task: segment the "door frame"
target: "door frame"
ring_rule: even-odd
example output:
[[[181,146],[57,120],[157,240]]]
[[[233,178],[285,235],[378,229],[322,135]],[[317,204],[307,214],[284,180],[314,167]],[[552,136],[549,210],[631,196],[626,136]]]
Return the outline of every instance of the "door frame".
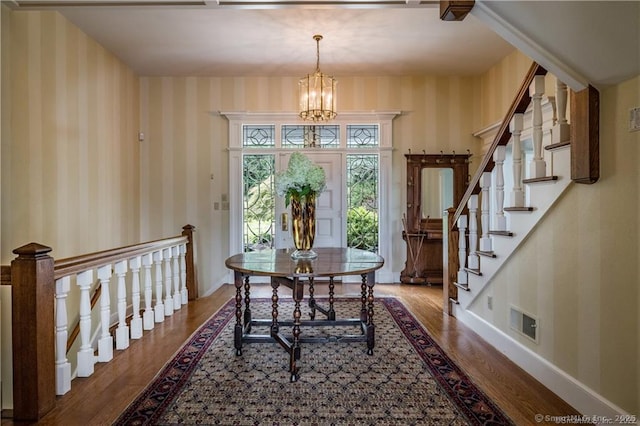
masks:
[[[385,266],[376,272],[376,281],[388,283],[398,282],[393,273],[392,227],[393,219],[390,212],[395,211],[390,205],[392,186],[392,120],[399,115],[400,111],[342,112],[338,117],[327,124],[340,125],[342,147],[330,150],[344,154],[354,152],[344,146],[346,139],[346,124],[377,124],[379,128],[379,146],[374,151],[379,154],[379,243],[378,254],[385,259]],[[276,126],[276,141],[279,141],[281,128],[285,124],[306,125],[310,124],[300,119],[296,113],[219,112],[229,120],[228,142],[229,162],[229,257],[242,251],[242,164],[243,149],[242,140],[243,125],[267,124]],[[289,151],[280,147],[276,142],[276,147],[259,151],[274,153]],[[361,153],[369,153],[373,151],[363,149]],[[276,217],[276,227],[280,222]],[[346,220],[342,226],[346,227]]]

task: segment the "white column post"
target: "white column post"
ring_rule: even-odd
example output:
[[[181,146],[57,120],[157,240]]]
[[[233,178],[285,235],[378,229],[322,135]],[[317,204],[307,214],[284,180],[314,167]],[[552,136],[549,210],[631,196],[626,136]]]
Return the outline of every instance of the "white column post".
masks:
[[[173,302],[172,289],[172,282],[171,259],[171,248],[167,248],[163,250],[164,273],[165,297],[164,305],[165,307],[165,316],[172,316],[174,308]]]
[[[151,252],[142,256],[143,278],[144,297],[145,307],[143,315],[143,330],[152,330],[155,324],[154,319],[154,312],[152,306],[152,286],[151,267],[153,260]]]
[[[132,272],[132,317],[130,325],[131,327],[131,339],[137,339],[141,338],[143,334],[142,319],[140,316],[140,302],[141,298],[140,291],[140,279],[141,257],[138,256],[129,260],[129,266]]]
[[[113,357],[113,339],[109,332],[110,320],[110,292],[109,285],[112,272],[112,267],[110,263],[99,268],[98,267],[97,274],[101,284],[100,304],[101,336],[98,341],[98,362],[109,362]]]
[[[164,320],[165,309],[163,301],[163,285],[162,266],[162,262],[163,258],[161,249],[153,253],[153,260],[155,268],[155,286],[156,302],[154,310],[155,318],[155,322],[158,323],[163,322]]]
[[[530,165],[530,177],[535,178],[544,177],[546,174],[546,163],[542,155],[542,108],[541,103],[545,88],[544,80],[545,76],[535,76],[529,88],[530,95],[532,100],[532,126],[533,148],[533,158]]]
[[[570,140],[570,128],[566,118],[567,101],[568,99],[566,84],[556,78],[556,94],[555,99],[558,118],[557,122],[553,124],[552,133],[552,142],[553,144],[566,142]]]
[[[468,203],[469,215],[469,240],[468,268],[475,270],[479,270],[480,266],[479,261],[479,257],[477,253],[478,245],[478,231],[477,222],[478,200],[478,195],[476,194],[470,196]]]
[[[88,377],[92,375],[94,371],[95,358],[93,349],[91,343],[91,313],[90,290],[93,279],[93,269],[79,273],[77,276],[76,282],[80,290],[79,329],[80,327],[80,347],[77,354],[77,362],[78,360],[77,373],[77,377]]]
[[[481,194],[481,218],[482,236],[480,240],[480,251],[487,252],[492,252],[492,241],[489,234],[490,228],[490,194],[489,190],[491,185],[491,172],[484,172],[481,176],[480,180]]]
[[[457,276],[457,284],[467,284],[468,282],[467,272],[465,270],[467,254],[466,234],[467,224],[467,215],[461,215],[458,220],[459,242],[459,268]]]
[[[186,283],[186,244],[181,244],[179,248],[180,254],[180,265],[181,287],[181,297],[183,305],[188,303],[188,291]]]
[[[496,230],[501,231],[506,231],[506,218],[504,214],[504,173],[503,166],[505,159],[505,146],[497,146],[493,157],[495,164],[495,203],[496,201],[495,224]]]
[[[523,128],[523,114],[514,114],[514,115],[510,123],[510,131],[512,134],[512,153],[513,175],[513,189],[511,192],[511,205],[514,207],[524,207],[524,198],[522,166],[522,154],[521,135]]]
[[[68,361],[66,354],[67,350],[68,331],[67,310],[66,302],[68,294],[70,290],[70,276],[66,276],[56,281],[56,294],[55,292],[56,304],[55,308],[56,316],[56,368],[55,372],[56,382],[56,395],[63,395],[69,391],[71,387],[71,365]]]
[[[181,309],[182,303],[181,304],[180,284],[179,273],[180,275],[179,266],[179,257],[178,246],[171,247],[171,253],[173,265],[172,267],[173,277],[173,307],[174,311]]]
[[[127,306],[126,297],[127,294],[126,289],[125,277],[127,270],[127,261],[123,260],[115,264],[115,271],[117,278],[117,297],[118,325],[116,329],[116,350],[122,350],[128,348],[129,344],[129,328],[126,323],[126,310]]]

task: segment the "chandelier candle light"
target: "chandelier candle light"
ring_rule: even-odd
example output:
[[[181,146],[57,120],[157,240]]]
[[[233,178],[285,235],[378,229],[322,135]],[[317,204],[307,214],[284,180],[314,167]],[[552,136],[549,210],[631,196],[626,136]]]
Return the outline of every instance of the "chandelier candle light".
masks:
[[[287,169],[277,173],[275,182],[277,195],[285,197],[285,206],[288,207],[291,203],[292,229],[292,237],[296,249],[290,256],[295,259],[313,259],[318,256],[312,249],[315,236],[315,210],[316,198],[326,187],[326,179],[324,169],[320,166],[315,164],[306,156],[299,152],[295,152],[290,155]]]
[[[317,60],[315,72],[306,76],[299,81],[300,111],[300,117],[305,120],[315,121],[325,121],[330,120],[336,117],[336,88],[337,82],[333,77],[323,74],[320,70],[320,63],[319,42],[323,39],[322,35],[314,35],[312,39],[316,40],[317,48]]]

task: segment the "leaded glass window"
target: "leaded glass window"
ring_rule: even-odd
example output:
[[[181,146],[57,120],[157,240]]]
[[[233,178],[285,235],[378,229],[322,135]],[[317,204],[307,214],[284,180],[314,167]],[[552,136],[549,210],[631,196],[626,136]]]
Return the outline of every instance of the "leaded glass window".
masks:
[[[243,146],[250,148],[252,147],[257,148],[267,148],[275,146],[275,125],[243,125]]]
[[[378,208],[379,200],[378,193],[379,159],[378,154],[347,154],[347,161],[347,243],[348,247],[357,248],[378,252]]]
[[[347,148],[373,148],[379,146],[379,127],[376,123],[372,125],[347,125]]]
[[[282,148],[338,148],[340,139],[339,125],[282,125]]]
[[[243,155],[243,212],[244,220],[243,241],[244,251],[253,251],[268,248],[273,248],[275,237],[275,154],[262,154],[260,155]]]

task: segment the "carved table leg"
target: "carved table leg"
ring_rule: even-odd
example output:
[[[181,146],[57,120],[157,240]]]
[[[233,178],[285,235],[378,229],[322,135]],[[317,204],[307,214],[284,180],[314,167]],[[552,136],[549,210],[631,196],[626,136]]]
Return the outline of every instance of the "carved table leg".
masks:
[[[303,285],[298,277],[293,278],[293,297],[295,304],[293,315],[294,324],[293,327],[293,342],[290,353],[290,364],[291,382],[297,381],[298,377],[298,368],[296,364],[296,360],[300,359],[301,354],[300,345],[300,338],[301,314],[300,305],[303,298]]]
[[[238,356],[242,355],[242,339],[243,335],[242,316],[242,296],[241,291],[243,283],[242,277],[241,273],[236,271],[234,274],[234,284],[236,288],[236,294],[235,298],[236,306],[236,324],[234,328],[234,346],[236,350],[236,355]]]
[[[361,307],[360,318],[361,322],[366,323],[367,323],[367,295],[366,276],[364,273],[361,277],[362,281],[361,286]]]
[[[336,317],[335,311],[334,308],[334,289],[335,285],[334,282],[334,278],[332,275],[329,279],[329,303],[328,320],[330,320],[335,321]]]
[[[273,289],[272,294],[272,315],[271,336],[275,335],[279,332],[278,317],[278,288],[279,284],[278,281],[272,278],[271,283]]]
[[[245,288],[245,301],[244,320],[244,324],[246,328],[246,332],[249,333],[251,330],[251,326],[252,316],[250,306],[250,289],[249,276],[246,276],[245,279],[244,290]]]
[[[367,281],[366,283],[369,289],[367,300],[368,304],[367,319],[367,339],[368,355],[373,355],[373,351],[375,344],[375,326],[373,322],[374,314],[374,295],[373,288],[375,284],[375,275],[372,271],[371,273],[367,274]]]
[[[308,306],[310,307],[311,311],[309,314],[311,320],[314,320],[316,315],[316,302],[314,298],[314,277],[310,277],[308,278],[309,282],[309,297]]]

